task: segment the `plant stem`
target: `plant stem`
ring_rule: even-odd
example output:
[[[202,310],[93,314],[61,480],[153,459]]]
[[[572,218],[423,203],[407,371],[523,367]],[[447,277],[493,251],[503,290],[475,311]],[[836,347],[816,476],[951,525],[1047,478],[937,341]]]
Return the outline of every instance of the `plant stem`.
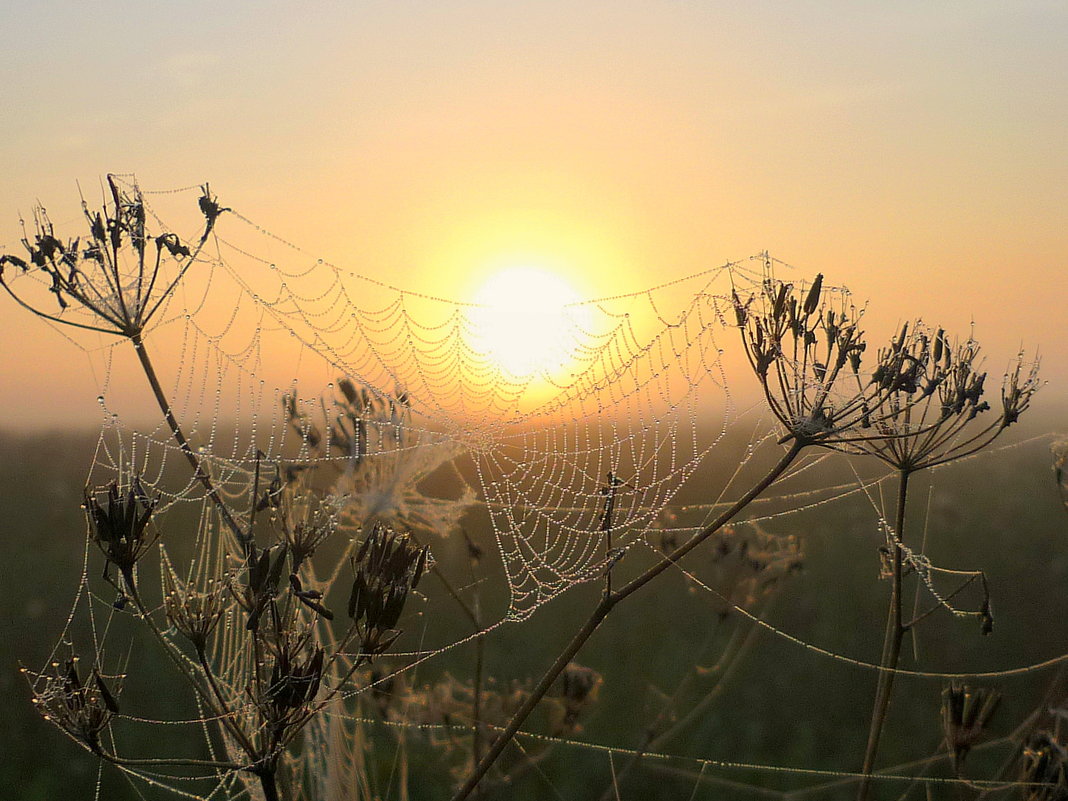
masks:
[[[707,642],[685,676],[677,683],[673,692],[665,701],[657,716],[645,726],[635,750],[630,755],[622,767],[614,771],[610,781],[602,792],[599,801],[611,801],[618,793],[618,789],[628,774],[651,748],[654,741],[664,736],[666,727],[673,730],[677,724],[668,725],[669,719],[675,714],[679,699],[688,692],[702,670],[697,663],[709,646]],[[735,644],[740,638],[742,628],[735,627],[714,666],[707,671],[715,677],[714,686],[717,682],[728,654],[735,652]],[[713,633],[719,633],[717,628]]]
[[[616,605],[654,579],[719,530],[779,478],[793,462],[806,443],[795,439],[779,461],[762,479],[704,529],[637,577],[619,589],[604,595],[583,625],[538,682],[524,702],[453,797],[452,801],[462,801],[468,797],[495,762],[529,715],[549,690],[556,679]]]
[[[269,772],[265,771],[258,774],[264,794],[265,801],[280,801],[280,796],[278,791],[274,771]]]
[[[886,636],[880,674],[878,682],[862,770],[865,775],[860,784],[857,797],[859,801],[867,801],[871,786],[870,776],[873,769],[890,702],[902,644],[907,628],[904,624],[902,608],[903,541],[908,485],[911,469],[900,469],[894,537],[891,559],[892,573],[892,586]]]
[[[472,751],[474,763],[478,764],[482,757],[483,743],[483,728],[481,716],[481,699],[484,665],[485,638],[478,608],[478,599],[476,595],[474,609],[466,602],[438,565],[433,565],[430,570],[439,580],[448,593],[461,608],[473,627],[475,634],[475,665],[473,681],[473,707],[472,711],[473,723]]]
[[[228,507],[219,494],[210,476],[204,469],[198,456],[194,453],[179,424],[164,393],[146,349],[140,332],[136,331],[129,336],[159,406],[174,437],[193,469],[195,478],[199,480],[214,503],[222,519],[227,526],[241,542],[245,542],[245,535],[234,519]]]
[[[735,631],[714,668],[715,674],[714,682],[702,698],[692,705],[687,712],[665,729],[657,731],[659,723],[667,718],[670,708],[665,709],[658,720],[648,729],[639,746],[631,755],[627,763],[616,773],[615,782],[621,784],[624,779],[650,751],[656,751],[663,744],[704,715],[721,694],[724,687],[740,665],[744,663],[746,656],[758,639],[762,629],[757,626],[750,626],[744,635],[740,637],[741,629]],[[613,786],[608,786],[602,794],[601,801],[608,801],[612,796]]]
[[[256,751],[252,743],[248,738],[216,681],[214,674],[202,648],[197,646],[196,650],[199,662],[219,706],[224,722],[228,722],[228,727],[238,741],[250,756],[254,757]]]
[[[476,640],[476,652],[475,673],[473,679],[473,688],[474,692],[473,703],[473,721],[475,728],[472,741],[472,750],[474,763],[478,764],[482,757],[483,746],[482,739],[481,698],[483,677],[485,638],[480,635]],[[476,794],[481,797],[481,789]]]

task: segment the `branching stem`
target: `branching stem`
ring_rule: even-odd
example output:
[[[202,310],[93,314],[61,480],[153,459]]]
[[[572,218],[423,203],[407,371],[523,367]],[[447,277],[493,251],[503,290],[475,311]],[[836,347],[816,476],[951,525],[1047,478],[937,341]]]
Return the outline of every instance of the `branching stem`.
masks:
[[[858,801],[867,801],[870,793],[872,773],[888,711],[904,636],[909,628],[904,624],[902,597],[903,555],[902,549],[909,477],[911,469],[903,468],[899,470],[899,478],[896,517],[891,546],[891,596],[884,650],[862,770],[865,775],[862,779],[858,791]]]
[[[452,801],[462,801],[470,796],[473,791],[559,676],[616,605],[674,565],[683,557],[717,532],[777,480],[791,465],[806,443],[795,439],[779,461],[763,478],[705,528],[640,575],[617,590],[605,594],[582,626],[535,686],[525,700],[453,797]]]
[[[140,331],[134,331],[129,337],[159,406],[174,437],[193,469],[195,478],[202,484],[215,505],[223,521],[239,541],[244,541],[244,535],[200,460],[189,444],[174,414],[163,390],[146,349]]]

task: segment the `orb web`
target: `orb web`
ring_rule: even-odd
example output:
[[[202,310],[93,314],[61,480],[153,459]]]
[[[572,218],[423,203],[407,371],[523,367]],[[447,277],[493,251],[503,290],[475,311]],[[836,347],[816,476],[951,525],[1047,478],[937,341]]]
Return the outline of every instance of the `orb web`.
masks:
[[[197,479],[163,414],[143,411],[157,399],[174,416],[224,503],[246,523],[274,481],[311,480],[325,491],[309,514],[356,533],[380,520],[414,532],[428,542],[482,532],[495,549],[508,601],[481,630],[521,620],[571,587],[601,578],[634,551],[658,547],[657,539],[697,535],[729,502],[732,489],[757,450],[775,444],[758,420],[735,472],[722,482],[716,501],[695,503],[692,482],[751,410],[735,408],[729,354],[736,336],[730,292],[750,292],[772,269],[788,269],[765,253],[644,289],[572,304],[563,310],[574,322],[573,352],[562,366],[518,377],[502,367],[477,331],[478,307],[463,300],[431,296],[306,252],[229,208],[192,262],[166,264],[158,312],[143,339],[161,380],[160,398],[148,395],[128,342],[86,331],[63,332],[84,349],[99,376],[103,424],[89,485],[127,485],[135,474],[157,501],[158,515],[172,514],[194,533],[186,543],[169,539],[159,550],[160,598],[173,598],[231,575],[242,544],[220,521],[204,482]],[[357,767],[362,691],[344,691],[305,730],[306,747],[285,768],[319,797],[338,797]],[[229,707],[252,729],[256,715],[237,678],[255,673],[239,619],[215,632],[208,652]],[[809,459],[783,480],[783,490],[754,504],[750,521],[768,520],[869,491],[862,479],[817,491],[790,489],[790,482],[815,462]],[[195,237],[195,188],[145,196],[148,215],[162,231],[180,231],[183,242]],[[255,787],[237,774],[216,772],[214,790],[181,790],[181,779],[127,766],[140,780],[172,786],[192,798],[255,796]],[[87,567],[74,608],[88,611],[93,652],[103,652],[116,599],[90,591]],[[801,647],[874,671],[879,666],[816,648],[774,626],[688,573],[693,586]],[[423,643],[403,670],[470,639]],[[307,579],[327,595],[347,563],[342,558],[335,569],[319,576],[310,565]],[[204,735],[215,759],[224,760],[239,748]],[[33,272],[18,278],[47,298],[49,287]],[[199,718],[173,724],[206,728],[212,720],[203,708]],[[329,625],[316,630],[322,642],[338,645]],[[917,552],[914,564],[935,571]],[[878,532],[887,526],[876,508]],[[62,319],[82,319],[70,308]],[[702,772],[715,761],[697,760]]]
[[[158,298],[160,310],[143,336],[168,405],[223,496],[237,508],[247,507],[254,473],[294,461],[334,477],[336,493],[350,498],[353,516],[395,518],[405,525],[448,537],[465,521],[481,517],[491,528],[511,594],[507,617],[520,619],[568,587],[602,574],[659,516],[719,440],[732,407],[722,355],[729,287],[752,280],[764,267],[765,257],[714,268],[641,291],[572,304],[563,311],[576,319],[574,350],[563,366],[518,378],[502,367],[476,328],[478,307],[462,300],[429,296],[308,254],[229,208],[192,263],[170,265],[158,284],[173,289]],[[161,496],[161,510],[205,503],[205,488],[182,466],[184,456],[161,415],[147,428],[135,423],[153,417],[127,341],[74,331],[102,379],[100,398],[105,430],[90,483],[100,486],[132,469]],[[195,226],[195,189],[144,195],[148,224],[191,240]],[[445,469],[455,484],[450,497],[434,497],[425,480]],[[363,439],[359,454],[338,449],[357,417]],[[362,394],[355,414],[340,391],[342,381]],[[73,321],[83,310],[70,308],[61,317]]]

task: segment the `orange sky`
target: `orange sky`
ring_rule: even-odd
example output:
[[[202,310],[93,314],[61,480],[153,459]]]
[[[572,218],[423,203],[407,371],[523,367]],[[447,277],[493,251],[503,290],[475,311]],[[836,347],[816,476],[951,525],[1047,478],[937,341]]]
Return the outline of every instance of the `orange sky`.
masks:
[[[0,139],[0,247],[19,253],[17,220],[38,198],[50,207],[76,211],[77,181],[92,187],[105,172],[135,172],[145,188],[160,189],[209,182],[227,205],[331,261],[404,287],[467,300],[492,269],[521,259],[564,272],[582,293],[595,296],[631,291],[766,249],[810,275],[818,270],[872,302],[870,330],[914,316],[961,331],[974,319],[996,375],[1021,344],[1043,352],[1047,406],[1068,399],[1068,48],[1068,6],[1060,2],[744,3],[401,2],[148,4],[138,8],[103,0],[76,8],[67,3],[6,4],[0,10],[3,135]],[[0,299],[1,427],[16,428],[98,420],[94,381],[83,358],[56,334]],[[46,392],[54,419],[43,420],[40,399]],[[68,383],[56,397],[57,370]]]

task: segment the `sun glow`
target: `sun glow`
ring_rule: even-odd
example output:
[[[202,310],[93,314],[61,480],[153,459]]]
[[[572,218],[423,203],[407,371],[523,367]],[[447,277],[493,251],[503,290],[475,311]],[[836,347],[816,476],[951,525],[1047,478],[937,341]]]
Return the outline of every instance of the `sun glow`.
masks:
[[[540,268],[525,266],[513,266],[493,274],[474,295],[473,301],[478,304],[471,314],[475,347],[489,355],[502,369],[516,378],[528,378],[537,373],[552,373],[572,362],[584,328],[588,329],[590,314],[589,308],[574,304],[582,299],[574,287],[561,276]]]

